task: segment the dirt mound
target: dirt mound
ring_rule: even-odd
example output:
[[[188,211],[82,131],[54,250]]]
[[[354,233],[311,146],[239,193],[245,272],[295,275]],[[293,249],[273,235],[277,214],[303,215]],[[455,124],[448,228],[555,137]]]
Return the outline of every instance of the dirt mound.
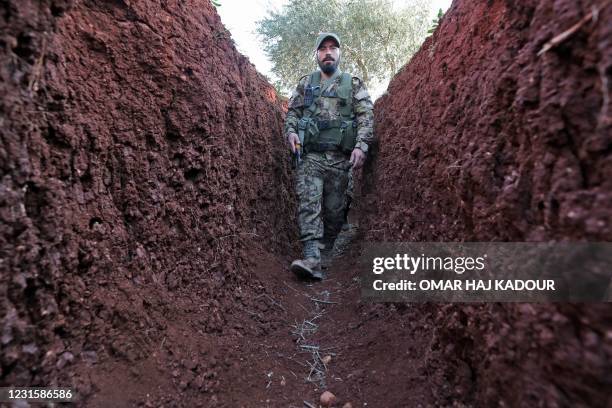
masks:
[[[76,386],[82,398],[95,391],[114,391],[119,399],[127,390],[116,391],[131,366],[138,366],[154,384],[147,393],[161,382],[195,382],[214,395],[219,365],[208,349],[221,353],[217,338],[237,336],[250,331],[265,331],[270,319],[261,318],[256,326],[244,309],[254,310],[254,295],[265,290],[251,268],[259,252],[289,252],[296,235],[293,226],[294,200],[289,180],[288,160],[280,136],[284,112],[273,88],[236,49],[209,1],[13,1],[0,4],[0,86],[2,97],[0,104],[0,209],[2,349],[1,384],[44,386],[55,384]],[[184,360],[195,361],[190,379],[172,377],[170,372]],[[114,382],[105,381],[102,368],[95,379],[88,367],[107,364]],[[201,334],[198,344],[186,336],[186,330]],[[232,365],[232,353],[223,356],[223,364]]]
[[[588,20],[574,35],[542,55],[537,55],[547,41],[566,30],[592,10],[588,7],[581,8],[574,2],[526,2],[511,6],[502,1],[459,3],[449,10],[440,27],[390,85],[388,92],[376,105],[377,133],[381,141],[375,179],[380,198],[379,211],[390,214],[378,226],[394,239],[419,240],[539,240],[568,238],[598,240],[612,240],[611,202],[612,198],[612,170],[609,153],[612,124],[609,90],[610,65],[610,6],[601,11],[597,20]]]
[[[381,143],[364,184],[365,201],[361,208],[369,215],[366,239],[394,241],[483,241],[612,240],[612,103],[609,96],[612,79],[612,5],[594,11],[589,4],[566,1],[540,1],[510,2],[498,0],[486,2],[471,1],[455,2],[436,31],[389,85],[388,93],[376,103],[376,133]],[[437,330],[434,346],[446,352],[449,363],[448,380],[457,386],[449,397],[484,405],[533,405],[537,399],[547,405],[605,405],[610,379],[612,322],[607,305],[484,305],[468,306],[453,305],[441,306],[436,314]],[[570,35],[539,55],[545,44],[580,21],[581,25]]]

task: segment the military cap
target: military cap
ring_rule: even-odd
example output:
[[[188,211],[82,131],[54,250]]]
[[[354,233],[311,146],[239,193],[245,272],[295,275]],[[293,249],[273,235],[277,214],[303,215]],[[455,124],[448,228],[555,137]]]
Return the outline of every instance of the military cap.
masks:
[[[325,33],[320,33],[318,37],[317,38],[315,45],[315,50],[318,50],[321,45],[326,39],[330,39],[334,40],[337,44],[338,47],[340,47],[340,42],[339,38],[337,34],[328,32],[323,32]]]

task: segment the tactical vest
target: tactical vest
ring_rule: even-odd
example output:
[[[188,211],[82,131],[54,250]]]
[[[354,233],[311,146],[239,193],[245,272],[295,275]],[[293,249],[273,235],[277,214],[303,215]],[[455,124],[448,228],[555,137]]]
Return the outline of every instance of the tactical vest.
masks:
[[[347,73],[342,73],[339,86],[334,90],[321,92],[321,71],[315,71],[310,76],[310,81],[304,92],[304,106],[303,115],[298,124],[298,135],[306,153],[313,151],[324,152],[322,151],[339,150],[349,154],[354,148],[356,143],[356,124],[352,100],[352,76]],[[317,107],[317,102],[322,98],[338,98],[337,104],[340,118],[335,120],[319,120],[315,114]]]

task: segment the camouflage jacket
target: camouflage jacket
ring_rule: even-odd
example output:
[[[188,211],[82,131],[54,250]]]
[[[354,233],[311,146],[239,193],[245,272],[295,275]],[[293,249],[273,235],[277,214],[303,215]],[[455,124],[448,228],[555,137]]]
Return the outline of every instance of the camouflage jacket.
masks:
[[[357,124],[356,147],[367,153],[369,145],[373,142],[373,104],[365,85],[362,80],[357,77],[352,77],[352,84],[353,110]],[[297,133],[298,123],[304,112],[304,90],[310,80],[310,75],[306,75],[301,78],[288,103],[288,110],[285,121],[285,137],[290,133]],[[340,115],[337,108],[330,98],[319,98],[317,102],[317,108],[314,114],[319,120],[332,120],[339,119]],[[326,89],[331,90],[335,87],[339,86],[341,78],[340,71]],[[326,82],[322,78],[320,86],[324,86]]]

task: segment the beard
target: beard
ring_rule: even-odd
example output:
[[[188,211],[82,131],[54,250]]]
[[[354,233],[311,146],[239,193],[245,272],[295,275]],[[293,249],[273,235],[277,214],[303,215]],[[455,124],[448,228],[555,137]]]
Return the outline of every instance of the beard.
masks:
[[[326,64],[325,61],[318,61],[318,64],[322,72],[326,74],[332,74],[336,71],[339,64],[339,59],[330,64]]]

